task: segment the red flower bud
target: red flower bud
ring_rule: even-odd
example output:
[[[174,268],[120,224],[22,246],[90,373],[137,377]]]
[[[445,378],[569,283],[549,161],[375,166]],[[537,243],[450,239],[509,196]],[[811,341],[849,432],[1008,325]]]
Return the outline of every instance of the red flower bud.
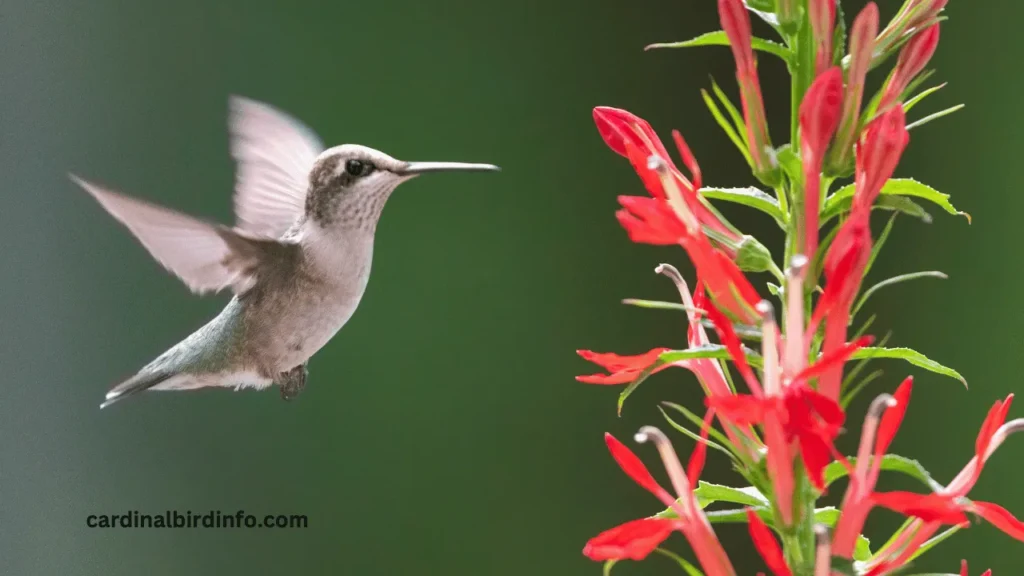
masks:
[[[814,257],[817,249],[818,239],[820,199],[820,176],[824,157],[831,139],[839,123],[842,101],[842,74],[839,67],[832,67],[822,74],[814,81],[805,95],[799,111],[801,154],[804,172],[805,192],[805,217],[802,231],[803,241],[803,254],[810,258]]]
[[[850,37],[850,63],[848,71],[840,125],[829,163],[831,170],[837,173],[843,173],[851,163],[853,155],[853,145],[857,138],[865,78],[870,67],[879,21],[878,7],[871,1],[858,15],[853,25]]]
[[[753,54],[751,27],[748,12],[742,0],[718,0],[718,7],[722,26],[728,37],[735,60],[750,154],[756,172],[763,176],[774,170],[774,162],[770,154],[771,146],[763,100],[756,69],[756,61]]]
[[[816,48],[816,73],[820,74],[832,64],[833,54],[832,42],[833,38],[833,29],[836,13],[836,0],[809,0],[808,8],[813,37]]]
[[[879,110],[884,110],[890,105],[900,100],[903,93],[916,76],[921,72],[935,53],[939,39],[939,25],[935,24],[913,37],[901,50],[897,64],[891,75],[879,104]]]

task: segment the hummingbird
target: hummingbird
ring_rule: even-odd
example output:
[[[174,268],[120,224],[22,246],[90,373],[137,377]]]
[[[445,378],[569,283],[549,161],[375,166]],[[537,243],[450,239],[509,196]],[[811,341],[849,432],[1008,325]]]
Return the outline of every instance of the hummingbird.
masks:
[[[233,200],[236,222],[234,227],[210,222],[113,191],[70,174],[71,178],[129,230],[150,254],[197,295],[230,288],[234,297],[216,317],[106,393],[102,408],[145,390],[185,390],[212,387],[264,389],[276,384],[286,401],[303,391],[308,377],[308,360],[346,324],[357,308],[369,281],[376,226],[386,201],[398,185],[425,173],[452,171],[499,171],[495,165],[451,162],[405,162],[363,145],[345,144],[325,149],[317,135],[296,119],[270,105],[234,95],[228,105],[230,152],[237,165]]]

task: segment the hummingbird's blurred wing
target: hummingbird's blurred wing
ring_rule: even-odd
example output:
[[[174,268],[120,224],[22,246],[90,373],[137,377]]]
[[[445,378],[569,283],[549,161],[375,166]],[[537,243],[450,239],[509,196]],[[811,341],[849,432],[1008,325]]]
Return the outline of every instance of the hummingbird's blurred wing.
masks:
[[[181,279],[195,293],[220,290],[229,286],[237,294],[244,292],[254,284],[260,262],[277,247],[284,247],[275,241],[254,238],[221,225],[208,223],[174,211],[102,188],[72,175],[71,178],[97,200],[107,211],[128,228],[157,261]]]
[[[303,213],[310,170],[324,147],[318,137],[299,121],[268,105],[238,96],[231,96],[229,104],[229,125],[231,153],[237,163],[234,203],[238,228],[268,238],[280,238]]]

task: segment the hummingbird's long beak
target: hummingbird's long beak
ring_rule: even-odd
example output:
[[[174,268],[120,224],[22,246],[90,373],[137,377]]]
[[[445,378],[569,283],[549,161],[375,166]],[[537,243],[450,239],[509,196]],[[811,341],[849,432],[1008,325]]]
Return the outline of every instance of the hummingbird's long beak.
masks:
[[[410,162],[402,169],[397,172],[399,175],[410,176],[431,172],[456,171],[469,171],[473,172],[496,171],[501,171],[499,166],[488,164],[449,162]]]

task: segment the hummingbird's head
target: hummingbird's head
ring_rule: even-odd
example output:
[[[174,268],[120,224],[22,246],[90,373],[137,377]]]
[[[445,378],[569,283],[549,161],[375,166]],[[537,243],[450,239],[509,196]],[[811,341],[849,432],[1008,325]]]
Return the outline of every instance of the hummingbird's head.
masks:
[[[488,164],[476,164],[449,162],[407,162],[396,159],[382,152],[361,145],[345,144],[328,149],[321,153],[310,172],[309,187],[305,203],[306,216],[324,227],[333,224],[345,224],[368,229],[372,232],[387,199],[398,185],[423,173],[447,171],[499,171],[499,167]]]

